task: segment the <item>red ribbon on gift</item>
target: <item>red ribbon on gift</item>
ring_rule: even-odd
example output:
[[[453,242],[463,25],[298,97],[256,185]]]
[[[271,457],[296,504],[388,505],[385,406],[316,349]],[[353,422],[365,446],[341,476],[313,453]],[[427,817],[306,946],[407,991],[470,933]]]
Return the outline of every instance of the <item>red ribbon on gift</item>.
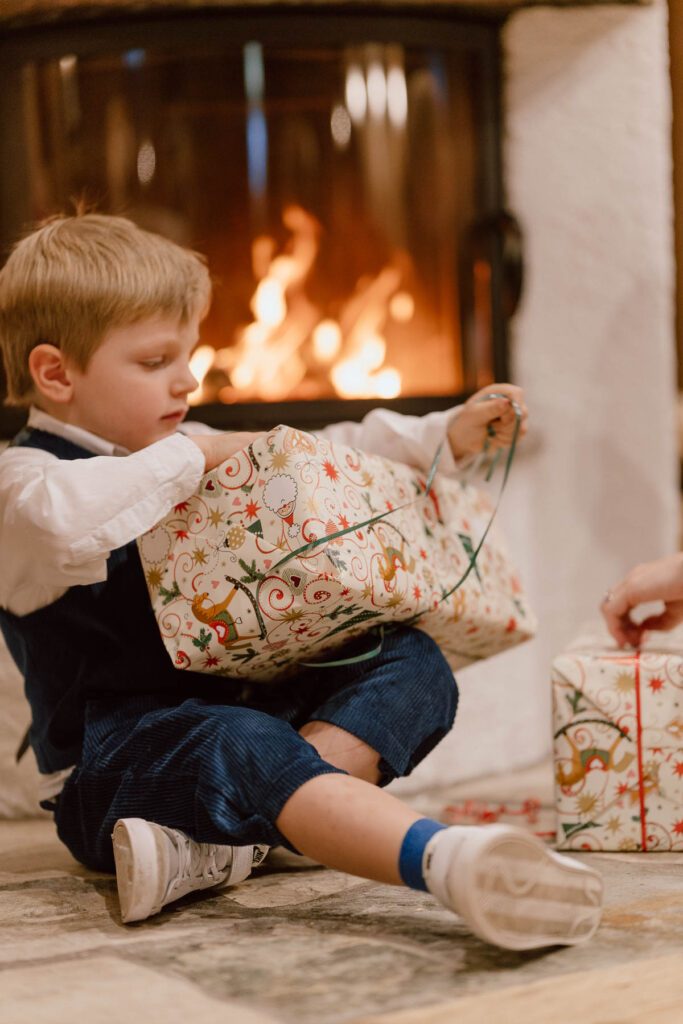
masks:
[[[641,840],[643,852],[647,852],[647,839],[646,816],[642,751],[642,728],[641,705],[640,674],[640,652],[636,651],[634,658],[635,693],[636,696],[637,748],[638,781],[640,810]]]
[[[640,660],[640,651],[636,651],[632,656],[610,659],[626,665],[633,665],[634,671],[635,698],[636,706],[636,739],[638,782],[638,790],[640,813],[641,839],[642,852],[647,852],[647,833],[643,762],[642,739],[641,683]]]

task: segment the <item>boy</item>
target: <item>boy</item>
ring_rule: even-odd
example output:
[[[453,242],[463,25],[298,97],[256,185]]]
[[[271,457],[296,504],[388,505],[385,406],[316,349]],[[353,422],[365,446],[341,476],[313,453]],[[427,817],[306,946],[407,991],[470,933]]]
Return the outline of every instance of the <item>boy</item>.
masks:
[[[485,940],[513,949],[583,941],[595,931],[600,916],[601,884],[598,874],[572,859],[552,853],[533,838],[511,827],[447,828],[420,816],[381,788],[393,778],[407,774],[451,728],[458,699],[453,676],[435,644],[421,632],[406,627],[387,636],[382,652],[369,662],[305,671],[277,688],[243,688],[242,683],[174,669],[163,647],[148,600],[134,539],[195,491],[202,475],[245,445],[253,435],[210,432],[182,421],[195,382],[188,365],[209,300],[209,278],[201,258],[120,218],[88,215],[54,219],[17,244],[0,275],[0,337],[7,373],[9,402],[32,405],[28,426],[0,458],[0,621],[9,649],[22,671],[32,712],[31,742],[43,777],[43,806],[53,809],[59,836],[78,860],[97,870],[116,870],[123,922],[144,919],[189,891],[243,880],[270,845],[284,844],[324,864],[383,882],[429,890]],[[480,449],[490,423],[498,445],[509,443],[514,422],[507,400],[469,400],[458,412],[415,419],[375,409],[362,424],[340,424],[327,430],[333,438],[426,468],[441,436],[450,438],[442,469]],[[519,388],[494,386],[521,403]]]

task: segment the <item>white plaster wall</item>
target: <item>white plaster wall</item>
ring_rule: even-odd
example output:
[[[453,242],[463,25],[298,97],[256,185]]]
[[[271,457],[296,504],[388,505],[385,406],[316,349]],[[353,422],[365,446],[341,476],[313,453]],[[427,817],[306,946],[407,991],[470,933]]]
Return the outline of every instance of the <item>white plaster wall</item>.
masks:
[[[527,455],[519,460],[500,517],[541,621],[539,637],[531,644],[460,674],[461,708],[455,730],[410,779],[397,785],[401,791],[532,763],[550,750],[549,662],[594,611],[605,589],[635,562],[662,555],[676,546],[678,519],[675,407],[672,194],[666,2],[654,6],[524,10],[510,18],[504,33],[506,129],[505,158],[509,204],[525,225],[528,274],[524,302],[515,322],[513,363],[516,380],[525,387],[532,419]]]

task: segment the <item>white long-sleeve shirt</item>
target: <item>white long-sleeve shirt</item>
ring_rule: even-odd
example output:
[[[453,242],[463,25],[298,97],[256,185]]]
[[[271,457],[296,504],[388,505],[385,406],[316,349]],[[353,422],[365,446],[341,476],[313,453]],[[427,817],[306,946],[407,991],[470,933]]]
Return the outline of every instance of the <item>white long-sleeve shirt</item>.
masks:
[[[214,432],[202,423],[183,423],[175,434],[132,454],[105,440],[79,428],[61,422],[38,409],[31,408],[28,425],[61,436],[94,453],[96,457],[64,461],[43,450],[21,446],[6,449],[0,456],[0,606],[17,615],[26,615],[56,601],[71,586],[92,584],[106,579],[106,564],[109,553],[137,538],[161,520],[172,507],[194,494],[205,469],[204,455],[186,435]],[[374,409],[359,423],[347,422],[335,424],[319,432],[328,439],[412,465],[426,472],[458,409],[431,413],[423,417],[406,416],[384,409]],[[439,465],[440,472],[454,473],[457,465],[446,443]]]

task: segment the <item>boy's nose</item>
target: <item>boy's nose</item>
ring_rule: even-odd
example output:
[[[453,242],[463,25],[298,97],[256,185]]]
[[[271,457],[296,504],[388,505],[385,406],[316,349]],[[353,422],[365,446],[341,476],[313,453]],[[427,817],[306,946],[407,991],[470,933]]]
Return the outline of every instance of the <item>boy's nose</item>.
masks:
[[[188,367],[186,371],[175,381],[173,389],[175,394],[179,395],[184,394],[188,394],[195,390],[198,386],[198,381],[194,376]]]

